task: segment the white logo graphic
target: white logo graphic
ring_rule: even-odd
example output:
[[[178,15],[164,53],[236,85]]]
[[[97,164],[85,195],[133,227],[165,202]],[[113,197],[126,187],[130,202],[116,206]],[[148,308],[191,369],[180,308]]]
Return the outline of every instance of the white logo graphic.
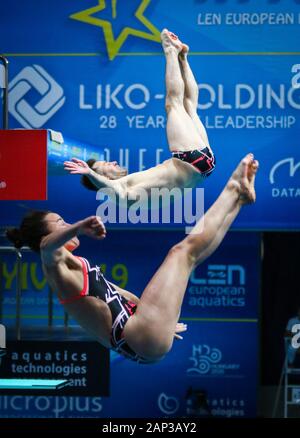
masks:
[[[9,86],[9,111],[24,128],[40,128],[61,108],[65,101],[64,92],[62,88],[41,66],[33,65],[24,68],[12,81]],[[24,97],[32,90],[37,91],[42,97],[38,102],[32,106]]]
[[[222,358],[222,354],[220,350],[216,348],[210,348],[207,344],[197,346],[193,345],[193,355],[188,359],[193,362],[193,366],[187,370],[187,374],[207,374],[211,368],[211,364],[214,364],[220,362]]]
[[[206,272],[201,273],[203,268],[192,271],[190,282],[188,289],[188,304],[193,307],[209,308],[213,307],[218,308],[230,307],[234,308],[239,307],[244,307],[246,304],[247,295],[246,278],[246,268],[241,265],[229,264],[209,264],[206,268]]]
[[[6,330],[4,325],[0,324],[0,348],[5,349],[6,347]]]
[[[191,367],[187,369],[187,374],[190,376],[198,376],[210,374],[215,375],[219,375],[223,376],[227,371],[232,371],[240,369],[240,365],[238,364],[221,363],[222,357],[222,351],[215,347],[211,348],[207,343],[202,345],[193,345],[192,357],[190,355],[189,359],[192,363]]]
[[[164,393],[159,394],[158,403],[159,408],[163,413],[167,415],[171,415],[178,411],[179,407],[179,402],[177,398],[168,396]]]
[[[289,157],[278,162],[273,166],[270,172],[269,179],[271,184],[274,184],[275,182],[275,174],[280,167],[287,165],[289,165],[289,175],[290,177],[294,177],[295,174],[298,169],[300,169],[300,163],[299,161],[296,165],[295,162],[295,161],[293,157]]]
[[[296,64],[294,65],[293,65],[291,70],[292,72],[293,73],[297,73],[293,76],[292,81],[292,87],[296,89],[300,88],[300,64]]]
[[[238,276],[240,286],[241,285],[245,285],[245,269],[240,265],[208,265],[207,278],[197,278],[196,275],[195,270],[193,271],[190,279],[191,283],[199,285],[233,285],[235,279],[236,281]]]
[[[0,189],[4,189],[8,186],[7,185],[5,181],[0,181]]]
[[[22,412],[25,417],[32,417],[32,413],[37,418],[41,417],[45,418],[72,418],[85,416],[87,412],[93,417],[99,418],[99,414],[103,409],[103,399],[100,397],[86,397],[84,406],[83,406],[81,397],[59,396],[60,397],[46,396],[39,396],[31,397],[19,395],[15,396],[11,396],[7,404],[1,404],[1,413],[5,413],[6,415],[12,415],[13,412]]]

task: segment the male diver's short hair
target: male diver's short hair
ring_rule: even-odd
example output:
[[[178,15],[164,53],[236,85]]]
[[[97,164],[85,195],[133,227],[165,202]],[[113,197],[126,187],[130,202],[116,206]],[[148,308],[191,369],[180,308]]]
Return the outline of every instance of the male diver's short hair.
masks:
[[[84,175],[82,175],[81,180],[81,184],[87,189],[93,191],[97,191],[98,189],[91,181],[88,176]],[[91,169],[92,169],[94,164],[95,164],[96,160],[94,159],[90,159],[86,161],[86,162]]]

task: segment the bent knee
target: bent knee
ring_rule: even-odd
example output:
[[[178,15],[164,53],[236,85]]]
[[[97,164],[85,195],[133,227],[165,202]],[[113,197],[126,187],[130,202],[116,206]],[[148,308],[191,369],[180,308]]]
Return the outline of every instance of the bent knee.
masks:
[[[201,259],[206,252],[212,241],[212,239],[204,233],[200,236],[196,234],[194,235],[192,234],[187,237],[185,242],[186,246],[186,250],[188,253],[188,259],[191,264],[192,269],[193,269],[199,264]]]
[[[177,258],[182,262],[183,262],[187,263],[189,267],[191,267],[195,264],[196,260],[194,254],[193,247],[187,239],[185,239],[185,240],[173,246],[169,251],[168,256]]]

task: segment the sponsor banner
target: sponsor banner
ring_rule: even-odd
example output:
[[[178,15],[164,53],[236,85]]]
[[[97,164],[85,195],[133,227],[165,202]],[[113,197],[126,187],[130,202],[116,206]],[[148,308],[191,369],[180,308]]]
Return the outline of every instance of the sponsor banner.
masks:
[[[55,395],[88,395],[90,396],[101,395],[109,396],[109,351],[96,342],[80,341],[64,341],[59,339],[54,341],[13,341],[9,340],[7,343],[6,354],[1,363],[1,379],[60,379],[67,380],[67,385],[57,390]],[[33,388],[29,390],[15,389],[0,389],[1,394],[49,394],[49,390]]]
[[[40,258],[37,254],[27,251],[23,253],[20,282],[21,296],[20,304],[21,322],[21,327],[34,326],[47,326],[49,319],[49,304],[50,290],[43,273]],[[17,263],[15,254],[3,252],[0,265],[2,284],[2,297],[0,309],[0,321],[4,323],[7,328],[14,328],[16,323],[17,299],[16,300],[17,277]],[[64,312],[63,307],[59,304],[55,292],[52,296],[53,304],[53,313],[52,315],[53,325],[63,325],[64,321]]]
[[[211,109],[200,111],[217,157],[217,167],[212,176],[204,183],[206,208],[214,201],[239,161],[247,152],[252,151],[260,162],[260,170],[256,182],[257,200],[255,205],[240,214],[233,226],[240,229],[297,229],[300,222],[299,211],[297,207],[300,194],[300,155],[297,141],[299,128],[298,123],[299,89],[287,88],[286,83],[289,79],[289,65],[285,57],[283,61],[276,58],[276,62],[286,63],[286,80],[270,80],[268,84],[259,83],[253,84],[253,69],[257,70],[256,65],[252,65],[249,74],[249,85],[233,83],[233,78],[227,79],[231,83],[220,86],[218,78],[209,73],[210,82],[214,80],[214,84],[203,86],[203,106],[209,105]],[[141,171],[157,164],[170,157],[165,134],[165,127],[140,127],[126,126],[126,119],[138,116],[123,116],[123,111],[132,114],[131,100],[125,108],[124,96],[118,98],[123,102],[120,114],[99,117],[119,119],[119,128],[98,128],[98,115],[93,116],[80,108],[74,113],[80,99],[78,90],[76,100],[72,102],[69,116],[65,113],[61,122],[55,120],[46,126],[61,130],[64,135],[68,134],[66,117],[73,121],[80,118],[80,124],[71,123],[74,128],[68,135],[79,140],[70,140],[66,137],[64,145],[50,143],[48,193],[49,204],[44,205],[57,210],[63,206],[67,213],[73,213],[73,202],[80,202],[95,213],[99,205],[94,192],[90,193],[80,185],[79,176],[67,175],[63,170],[63,161],[71,157],[116,160],[130,172]],[[231,124],[222,127],[219,121],[214,129],[212,119],[220,121],[220,117],[235,118],[241,121],[247,118],[260,119],[259,126],[235,126]],[[262,118],[270,118],[271,105],[275,107],[276,118],[291,118],[294,122],[289,126],[278,121],[274,125],[263,128]],[[156,113],[155,117],[163,117],[164,109],[163,103],[154,102],[143,109],[143,113],[148,112],[148,117],[154,117],[151,113]],[[238,63],[238,56],[223,68],[228,69],[234,64],[245,82],[244,64]],[[152,74],[147,83],[145,74],[142,79],[147,93],[155,95]],[[207,72],[218,71],[217,59],[208,56],[207,61],[210,66]],[[4,173],[1,178],[1,193],[8,189]],[[131,77],[126,86],[132,89],[138,84]],[[115,104],[104,111],[115,114]],[[16,214],[9,215],[9,208],[5,209],[10,220],[15,220]],[[218,102],[220,92],[223,100],[228,97],[228,103]],[[143,226],[156,227],[149,219]],[[76,92],[69,90],[70,99],[75,99]],[[225,112],[224,106],[231,107],[226,110],[226,116],[219,116],[218,112]],[[264,108],[260,107],[260,99],[266,99]],[[155,88],[161,88],[159,94],[163,92],[163,82]],[[78,125],[83,129],[87,136],[77,130]],[[135,224],[124,224],[118,226],[127,227]],[[127,134],[120,137],[120,129]],[[114,84],[114,91],[121,84]],[[160,56],[155,62],[163,62]],[[91,149],[87,144],[96,144]],[[59,186],[60,197],[56,197]],[[71,64],[69,70],[76,69]],[[129,70],[137,70],[133,65]],[[237,102],[244,97],[243,103]],[[257,112],[253,117],[251,111]],[[66,153],[61,154],[62,147]],[[68,63],[75,61],[67,59]],[[261,57],[256,58],[260,63]],[[60,82],[65,82],[61,77]],[[248,107],[241,109],[243,105]]]
[[[0,221],[2,226],[10,225],[18,225],[26,210],[30,208],[45,209],[60,212],[69,222],[73,222],[88,214],[104,214],[107,210],[107,205],[113,213],[113,219],[108,219],[107,225],[112,228],[137,228],[141,226],[151,228],[172,227],[190,230],[184,226],[193,226],[202,209],[203,202],[205,210],[214,202],[226,181],[225,177],[222,182],[213,176],[204,183],[204,189],[200,197],[196,190],[186,193],[180,201],[181,206],[179,219],[176,218],[174,203],[171,202],[170,219],[166,221],[160,209],[158,216],[159,220],[144,209],[140,213],[135,206],[128,206],[127,214],[113,201],[109,205],[106,201],[107,196],[96,199],[96,192],[86,190],[80,183],[80,177],[72,175],[67,175],[63,168],[63,161],[67,160],[74,156],[83,159],[87,157],[93,157],[100,160],[105,158],[105,149],[67,138],[63,144],[48,140],[48,183],[46,184],[46,173],[44,153],[40,147],[32,159],[26,146],[39,145],[29,140],[36,135],[43,135],[42,131],[31,131],[27,134],[19,132],[14,134],[21,137],[22,150],[14,154],[13,147],[20,144],[13,143],[7,149],[7,144],[2,148],[0,162],[4,165],[0,185],[0,198],[41,199],[46,196],[48,184],[48,201],[30,203],[8,202],[2,201]],[[276,158],[267,158],[267,150],[265,155],[266,163],[261,166],[256,185],[257,199],[255,204],[242,210],[233,225],[233,229],[297,229],[299,211],[297,207],[300,188],[298,181],[300,177],[300,159],[296,147],[287,146],[288,152],[282,150]],[[135,221],[131,220],[130,210],[135,209]],[[6,134],[3,132],[0,139],[5,144],[4,138]],[[7,160],[14,164],[7,166]],[[30,166],[37,163],[33,170]],[[80,204],[80,209],[75,207]],[[231,175],[228,170],[227,176]]]
[[[205,393],[211,415],[230,417],[245,417],[254,416],[256,407],[257,357],[258,277],[259,237],[252,233],[229,233],[220,248],[210,259],[208,263],[199,267],[191,277],[182,309],[181,320],[188,324],[188,331],[184,335],[184,340],[175,342],[172,350],[162,362],[149,366],[143,366],[129,361],[111,351],[111,373],[110,398],[81,398],[76,391],[71,397],[36,397],[31,399],[5,396],[0,398],[0,416],[19,416],[18,407],[24,416],[73,417],[102,417],[113,416],[118,417],[185,416],[198,405],[199,393]],[[83,239],[79,254],[84,255],[100,264],[107,277],[124,288],[140,295],[171,247],[184,236],[178,232],[158,232],[114,231],[102,242]],[[43,286],[43,276],[33,254],[26,254],[27,267],[24,271],[22,284],[28,288],[22,291],[23,299],[34,300],[34,305],[27,301],[22,304],[22,312],[28,316],[22,319],[22,326],[31,325],[46,325],[48,308],[46,283],[41,289],[35,289],[33,284]],[[6,320],[12,325],[15,305],[12,301],[9,306],[7,300],[14,297],[14,261],[5,264],[4,288],[5,316],[11,314],[12,318]],[[55,299],[53,324],[62,325],[63,309]],[[202,298],[203,305],[191,306],[189,301],[193,297]],[[197,287],[201,294],[191,294],[190,287]],[[217,288],[218,294],[204,287]],[[37,302],[35,296],[44,299]],[[199,284],[199,280],[203,280],[205,284]],[[127,253],[130,247],[130,258]],[[96,380],[98,375],[95,369]]]
[[[122,376],[131,370],[130,374],[135,375],[135,384],[141,377],[142,385],[136,385],[134,408],[119,409],[114,403],[113,396],[102,403],[104,407],[113,409],[115,417],[135,416],[136,412],[140,412],[142,416],[152,415],[156,417],[169,416],[184,416],[198,407],[198,416],[235,417],[252,417],[256,415],[257,370],[258,366],[257,345],[258,332],[256,323],[238,322],[234,323],[212,322],[187,322],[188,328],[183,341],[175,342],[172,350],[162,362],[150,367],[139,367],[127,362],[121,358],[111,363],[112,379],[111,393],[114,394],[121,382]],[[195,400],[196,393],[203,393],[208,404]],[[116,377],[115,369],[119,377]]]
[[[207,260],[193,271],[190,278],[185,296],[183,307],[184,315],[190,317],[205,317],[250,318],[257,317],[258,307],[258,295],[260,279],[260,239],[258,235],[253,233],[232,233],[227,236],[222,244],[214,254]]]
[[[182,308],[182,316],[186,318],[256,318],[258,310],[258,297],[260,273],[259,269],[260,253],[260,236],[254,233],[231,232],[227,235],[218,250],[204,263],[195,269],[191,275],[187,288]],[[76,255],[81,255],[100,265],[107,278],[119,286],[140,296],[142,292],[164,259],[170,248],[184,237],[183,233],[172,231],[125,231],[113,231],[109,232],[106,239],[101,242],[80,237],[81,243]],[[46,326],[48,322],[49,300],[49,289],[43,273],[38,255],[27,251],[23,256],[21,275],[21,301],[22,327],[31,326]],[[15,256],[7,254],[1,264],[3,292],[1,321],[10,328],[15,324],[16,304],[16,278],[17,270]],[[59,303],[54,292],[53,297],[53,325],[63,325],[64,317],[63,307]]]
[[[213,322],[190,322],[184,340],[175,342],[172,350],[163,361],[154,365],[139,365],[114,354],[111,355],[111,386],[110,397],[81,397],[77,396],[63,397],[39,396],[35,397],[13,396],[0,396],[0,417],[11,417],[20,416],[21,412],[23,417],[47,417],[51,418],[74,417],[96,417],[100,418],[115,417],[186,417],[192,413],[194,408],[198,410],[195,416],[237,418],[252,417],[256,416],[256,396],[258,376],[257,361],[258,348],[257,346],[258,332],[256,323],[242,322],[235,323]]]
[[[178,0],[167,0],[162,3],[155,0],[133,0],[126,7],[121,0],[104,1],[100,0],[75,0],[71,3],[53,0],[47,10],[48,16],[45,16],[45,5],[30,0],[30,9],[20,0],[16,0],[15,4],[18,12],[7,2],[3,4],[6,20],[1,29],[1,38],[8,54],[16,50],[27,53],[29,48],[36,54],[42,48],[51,53],[60,46],[62,53],[77,53],[91,50],[90,54],[97,53],[107,62],[121,61],[129,53],[153,53],[159,50],[160,43],[159,34],[168,22],[169,29],[177,32],[198,50],[220,50],[226,48],[241,50],[258,51],[258,45],[264,43],[264,50],[277,49],[284,52],[289,46],[291,51],[298,51],[299,19],[299,3],[295,0],[257,0],[245,0],[242,4],[237,0],[226,0],[219,2],[212,0],[202,0],[188,1],[184,4]],[[15,29],[9,28],[9,22],[14,19],[17,25]],[[23,30],[29,23],[26,38],[24,38]],[[56,17],[55,23],[48,20]],[[51,29],[55,31],[49,39]],[[204,39],[197,38],[200,34]],[[186,39],[190,35],[190,42]]]

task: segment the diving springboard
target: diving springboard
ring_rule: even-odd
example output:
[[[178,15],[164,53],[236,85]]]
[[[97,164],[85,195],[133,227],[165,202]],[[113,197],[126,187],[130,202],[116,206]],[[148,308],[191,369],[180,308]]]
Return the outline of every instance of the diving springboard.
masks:
[[[6,389],[38,390],[43,389],[52,390],[56,390],[62,388],[68,384],[68,380],[34,379],[0,379],[0,389]]]

